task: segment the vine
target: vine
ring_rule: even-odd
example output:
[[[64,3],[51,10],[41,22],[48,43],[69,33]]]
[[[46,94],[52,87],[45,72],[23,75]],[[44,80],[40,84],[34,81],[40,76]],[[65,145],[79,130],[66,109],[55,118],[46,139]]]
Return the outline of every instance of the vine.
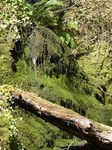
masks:
[[[19,140],[18,135],[18,130],[16,126],[17,119],[22,119],[20,118],[16,118],[14,117],[15,111],[12,106],[13,106],[12,98],[9,92],[9,91],[12,87],[13,86],[5,85],[4,86],[0,86],[0,148],[9,149],[24,150],[25,147],[24,146]]]

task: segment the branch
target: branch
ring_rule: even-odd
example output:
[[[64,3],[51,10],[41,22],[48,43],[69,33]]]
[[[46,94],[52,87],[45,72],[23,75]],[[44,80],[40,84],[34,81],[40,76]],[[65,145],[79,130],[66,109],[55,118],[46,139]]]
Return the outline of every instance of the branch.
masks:
[[[75,2],[74,4],[65,8],[63,8],[59,10],[52,12],[55,14],[65,11],[72,9],[75,9],[73,8],[77,5],[76,4]]]
[[[87,141],[88,143],[92,143],[94,145],[103,149],[112,150],[112,128],[110,127],[88,119],[73,111],[47,101],[41,98],[36,96],[36,94],[30,92],[26,92],[15,89],[12,89],[10,92],[12,96],[15,103],[21,107],[31,112],[37,116],[48,122],[49,122],[62,130],[63,130],[69,133]]]

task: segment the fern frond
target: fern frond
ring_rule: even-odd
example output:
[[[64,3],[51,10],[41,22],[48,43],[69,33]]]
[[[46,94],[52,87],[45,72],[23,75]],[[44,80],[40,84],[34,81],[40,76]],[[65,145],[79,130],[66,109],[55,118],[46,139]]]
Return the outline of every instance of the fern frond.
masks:
[[[50,7],[51,6],[64,6],[64,2],[63,1],[55,0],[49,0],[46,4],[46,6]]]

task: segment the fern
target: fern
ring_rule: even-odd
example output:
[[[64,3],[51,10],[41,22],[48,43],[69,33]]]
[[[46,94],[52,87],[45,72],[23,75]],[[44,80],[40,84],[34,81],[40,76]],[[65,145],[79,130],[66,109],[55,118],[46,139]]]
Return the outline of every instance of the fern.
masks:
[[[66,12],[61,12],[62,11],[60,10],[64,10],[62,9],[66,7],[67,2],[64,0],[39,0],[32,6],[34,7],[34,11],[33,14],[34,14],[33,18],[37,20],[41,25],[45,25],[46,27],[46,25],[51,27],[52,26],[55,32],[60,38],[63,44],[65,44],[71,48],[74,48],[74,40],[72,33],[73,30],[77,31],[78,29],[78,23],[77,21],[64,23],[63,20],[63,18]],[[56,14],[57,10],[60,11],[60,13]],[[34,21],[35,23],[35,20]]]
[[[45,22],[48,21],[46,22],[51,22],[51,21],[54,16],[54,9],[55,11],[58,7],[58,9],[63,7],[64,5],[64,4],[63,0],[39,0],[33,5],[34,9],[34,13],[33,11],[34,17],[35,18],[37,18],[35,19],[41,21],[42,24],[43,22],[43,18]]]
[[[63,6],[64,4],[64,2],[62,1],[54,0],[50,0],[45,4],[49,7],[50,6]]]

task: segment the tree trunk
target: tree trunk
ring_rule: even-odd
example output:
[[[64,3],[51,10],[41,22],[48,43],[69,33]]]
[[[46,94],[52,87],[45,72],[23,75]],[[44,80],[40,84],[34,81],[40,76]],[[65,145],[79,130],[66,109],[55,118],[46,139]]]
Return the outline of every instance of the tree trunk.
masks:
[[[89,143],[91,143],[99,147],[103,150],[105,149],[110,150],[112,150],[112,128],[110,127],[99,123],[88,119],[73,111],[47,101],[41,98],[36,96],[36,94],[30,92],[26,92],[15,89],[14,89],[10,91],[15,103],[19,105],[21,107],[31,112],[42,119],[48,122],[49,122],[62,130],[63,130],[69,133],[87,141]]]

